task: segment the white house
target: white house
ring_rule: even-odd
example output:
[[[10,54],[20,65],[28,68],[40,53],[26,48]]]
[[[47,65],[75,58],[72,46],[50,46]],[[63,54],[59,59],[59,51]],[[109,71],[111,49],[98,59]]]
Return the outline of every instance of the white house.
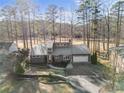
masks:
[[[12,53],[18,51],[18,49],[15,43],[11,42],[0,42],[0,50],[5,50],[9,52],[10,53]]]
[[[52,43],[54,42],[49,42],[49,43],[37,45],[34,47],[32,49],[30,53],[31,62],[34,63],[41,63],[45,64],[49,63],[56,64],[63,63],[61,64],[72,62],[73,64],[76,63],[90,62],[90,50],[84,45],[73,45],[69,42],[58,42]]]

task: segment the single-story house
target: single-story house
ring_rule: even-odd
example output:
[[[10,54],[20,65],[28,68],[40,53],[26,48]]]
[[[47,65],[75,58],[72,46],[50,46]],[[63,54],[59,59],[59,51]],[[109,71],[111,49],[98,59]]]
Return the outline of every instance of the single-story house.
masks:
[[[116,69],[117,73],[122,72],[124,72],[124,46],[120,46],[116,47],[110,48],[109,52],[110,51],[109,57],[111,57],[109,59],[112,65],[116,67]]]
[[[5,50],[9,52],[10,53],[12,53],[18,51],[18,49],[15,43],[11,42],[0,42],[0,50],[3,49],[1,50]]]
[[[56,63],[56,64],[64,62],[62,63],[70,63],[68,62],[77,63],[88,62],[92,61],[90,59],[90,52],[88,48],[84,45],[73,45],[69,42],[63,42],[53,43],[54,42],[47,44],[42,45],[44,44],[38,45],[34,47],[33,48],[30,53],[31,62],[34,63],[45,62],[50,63],[54,63],[52,64]]]

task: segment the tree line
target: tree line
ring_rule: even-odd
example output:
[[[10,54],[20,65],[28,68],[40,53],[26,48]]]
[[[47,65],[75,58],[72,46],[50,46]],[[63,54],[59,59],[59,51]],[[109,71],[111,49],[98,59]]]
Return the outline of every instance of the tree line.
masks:
[[[33,46],[33,44],[37,44],[42,38],[45,42],[45,39],[49,38],[54,40],[55,43],[55,39],[58,34],[61,42],[61,37],[64,37],[64,34],[69,34],[70,26],[70,24],[65,22],[66,18],[65,15],[66,17],[65,11],[63,7],[59,7],[56,5],[49,5],[44,14],[40,14],[42,13],[38,6],[29,0],[16,0],[16,4],[14,5],[7,5],[2,8],[1,9],[0,14],[1,12],[1,17],[2,19],[0,23],[1,25],[1,36],[4,32],[4,35],[3,36],[7,37],[5,38],[1,38],[2,41],[2,39],[4,40],[6,39],[6,41],[15,41],[17,45],[19,44],[19,40],[22,40],[23,42],[23,47],[25,48],[29,48]],[[62,36],[62,34],[63,30],[65,32]]]
[[[79,6],[78,9],[72,10],[71,11],[67,18],[66,12],[68,12],[62,7],[60,7],[56,5],[49,5],[46,10],[45,13],[42,13],[40,7],[32,2],[31,0],[16,0],[16,4],[12,5],[7,5],[1,8],[0,15],[1,15],[0,28],[1,40],[11,41],[15,41],[18,47],[19,45],[20,40],[22,40],[24,49],[25,48],[32,48],[33,44],[37,44],[41,41],[44,41],[49,38],[55,42],[57,41],[58,39],[61,43],[63,38],[66,39],[81,38],[82,42],[88,46],[91,50],[93,52],[100,52],[101,46],[102,44],[103,49],[108,51],[110,43],[114,43],[117,46],[119,46],[121,39],[121,34],[123,33],[122,29],[123,25],[123,11],[124,7],[123,6],[124,2],[122,1],[118,1],[110,7],[106,7],[102,2],[102,0],[80,0]]]
[[[88,47],[92,49],[93,52],[96,51],[100,52],[101,42],[102,44],[103,50],[104,50],[108,51],[110,43],[114,43],[117,46],[119,46],[121,42],[119,41],[122,40],[122,36],[124,36],[120,34],[123,34],[122,28],[123,24],[123,20],[124,2],[122,1],[118,1],[113,4],[112,5],[108,7],[103,4],[102,0],[81,0],[80,3],[79,9],[77,11],[78,15],[78,19],[82,22],[79,23],[83,24],[83,33],[85,44],[87,44]]]

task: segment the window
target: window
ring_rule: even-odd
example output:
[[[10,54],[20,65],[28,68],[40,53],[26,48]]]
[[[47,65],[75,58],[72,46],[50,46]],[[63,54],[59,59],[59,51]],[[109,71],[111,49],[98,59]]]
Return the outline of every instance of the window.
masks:
[[[66,60],[66,56],[63,56],[63,59]]]
[[[51,48],[48,48],[49,51],[51,51]]]
[[[71,58],[68,56],[63,56],[64,61],[65,60],[69,60]]]
[[[52,49],[50,48],[48,48],[48,52],[52,52]]]
[[[58,56],[55,56],[56,61],[58,58]]]
[[[34,58],[35,58],[35,56],[31,56]]]
[[[52,56],[50,54],[49,56],[49,60],[52,60]]]
[[[38,55],[34,55],[34,56],[31,57],[33,58],[40,58],[42,56]]]

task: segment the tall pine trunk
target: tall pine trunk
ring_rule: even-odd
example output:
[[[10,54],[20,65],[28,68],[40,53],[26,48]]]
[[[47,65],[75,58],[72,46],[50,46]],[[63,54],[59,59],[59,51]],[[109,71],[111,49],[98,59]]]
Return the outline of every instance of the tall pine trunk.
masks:
[[[23,42],[23,48],[26,48],[26,44],[25,37],[24,25],[24,21],[23,14],[21,11],[21,26],[22,30],[21,28],[22,32]]]
[[[28,28],[29,32],[28,30],[30,39],[30,46],[32,50],[32,34],[31,29],[30,16],[30,12],[28,12]]]
[[[14,14],[15,26],[15,32],[16,44],[18,48],[18,36],[17,25],[16,20],[17,22],[16,18],[16,14]]]

